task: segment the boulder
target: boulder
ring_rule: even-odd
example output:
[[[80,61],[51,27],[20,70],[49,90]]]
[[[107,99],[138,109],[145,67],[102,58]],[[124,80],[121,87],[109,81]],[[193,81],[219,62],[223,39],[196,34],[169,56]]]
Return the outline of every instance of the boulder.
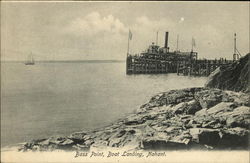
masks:
[[[185,88],[187,89],[176,90],[172,90],[167,92],[161,93],[152,97],[148,103],[141,106],[141,109],[145,108],[148,109],[154,107],[158,107],[166,105],[173,104],[173,105],[178,104],[182,102],[186,102],[190,101],[194,99],[194,93],[203,89],[204,88]]]
[[[147,120],[143,119],[143,116],[139,115],[133,115],[129,117],[125,120],[124,124],[127,125],[137,125],[142,124]]]
[[[248,93],[238,92],[228,91],[224,91],[228,96],[230,99],[231,100],[227,102],[233,102],[238,105],[241,106],[239,105],[249,106],[250,108],[250,94]]]
[[[203,109],[202,109],[196,112],[195,115],[196,116],[203,116],[208,114],[207,109],[205,108]]]
[[[177,104],[182,102],[186,102],[191,100],[193,99],[193,95],[192,92],[188,91],[190,90],[184,89],[183,90],[179,90],[171,91],[167,94],[165,94],[166,104]]]
[[[145,150],[175,150],[188,149],[188,147],[185,141],[180,142],[176,141],[169,141],[162,139],[153,139],[147,138],[149,139],[144,139],[142,142],[142,148]]]
[[[191,128],[190,131],[190,135],[192,136],[192,140],[196,142],[201,144],[205,144],[211,146],[216,146],[218,143],[220,139],[219,130],[214,129],[200,128]]]
[[[221,123],[217,120],[211,120],[213,121],[208,121],[207,123],[207,121],[202,123],[202,128],[219,128],[223,126],[219,124]]]
[[[120,138],[118,137],[122,137],[125,133],[126,135],[126,130],[121,130],[115,137]]]
[[[224,130],[222,133],[222,136],[217,146],[220,149],[248,149],[249,147],[249,131],[243,128],[237,127],[236,128],[232,128],[228,130]]]
[[[50,145],[50,139],[45,139],[45,140],[38,143],[38,144],[42,146],[46,146]]]
[[[172,126],[167,128],[163,131],[169,134],[172,133],[177,133],[181,128],[182,130],[182,127]]]
[[[227,117],[226,123],[228,127],[240,127],[249,128],[250,120],[250,107],[242,106],[241,106],[237,108]]]
[[[222,101],[223,96],[222,92],[223,91],[216,89],[207,90],[209,89],[198,92],[195,94],[195,98],[200,104],[202,108],[209,108],[214,106]]]
[[[187,103],[183,102],[180,103],[176,105],[171,109],[174,114],[182,114],[186,108],[187,107]]]
[[[198,111],[202,109],[201,105],[200,104],[197,100],[192,100],[188,102],[187,101],[186,112],[188,114],[194,114]]]
[[[233,110],[233,114],[238,115],[250,115],[250,107],[246,106],[240,106],[238,107]]]
[[[59,144],[58,145],[60,149],[72,149],[72,146],[76,144],[73,140],[69,139],[66,139],[66,140]]]
[[[144,120],[152,120],[156,119],[159,114],[160,113],[156,110],[153,110],[149,112],[142,117]]]
[[[88,151],[90,148],[90,146],[79,144],[75,144],[77,145],[73,145],[72,148],[73,150],[84,151]]]
[[[130,142],[134,140],[139,135],[140,132],[137,128],[136,130],[127,128],[128,129],[121,130],[116,133],[112,135],[111,136],[108,141],[108,146],[115,147],[122,147],[126,145]],[[136,134],[137,134],[138,134],[137,136]]]
[[[221,120],[225,120],[227,126],[230,127],[242,127],[249,128],[250,120],[250,107],[246,106],[240,106],[232,110],[232,108],[230,108],[223,111],[225,112],[216,112],[218,113],[213,116]]]
[[[250,90],[249,83],[250,71],[249,66],[250,68],[250,53],[247,54],[239,60],[228,65],[217,68],[215,72],[210,75],[208,80],[206,84],[205,83],[205,87],[213,88],[217,88],[221,89],[230,90],[238,92],[240,91],[245,92],[249,92]]]
[[[83,138],[86,134],[86,132],[74,132],[76,133],[72,133],[69,137],[71,139],[83,139]]]
[[[72,134],[71,134],[68,138],[72,140],[77,144],[82,144],[84,141],[84,136],[87,134],[84,132],[76,132]]]
[[[227,112],[231,111],[236,107],[233,103],[229,102],[222,102],[218,104],[208,109],[207,108],[207,113],[210,114],[216,114],[220,112]]]

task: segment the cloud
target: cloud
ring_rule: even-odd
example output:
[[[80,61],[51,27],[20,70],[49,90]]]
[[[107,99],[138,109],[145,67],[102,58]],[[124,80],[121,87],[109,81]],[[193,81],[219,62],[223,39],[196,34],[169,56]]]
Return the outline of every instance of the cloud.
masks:
[[[228,4],[220,5],[216,4],[210,5],[204,4],[200,5],[194,4],[188,7],[184,4],[148,4],[140,3],[131,5],[130,3],[117,4],[112,4],[112,10],[110,10],[110,4],[101,4],[84,3],[82,4],[58,4],[54,5],[48,4],[39,5],[35,4],[24,4],[20,5],[6,4],[3,7],[4,18],[2,22],[2,31],[1,40],[6,54],[2,55],[4,59],[26,59],[27,55],[31,51],[37,55],[37,59],[56,59],[60,60],[73,59],[125,59],[127,49],[128,33],[128,29],[132,29],[133,37],[130,44],[131,52],[138,53],[147,48],[147,46],[156,40],[156,32],[159,30],[158,45],[164,46],[165,31],[169,31],[169,46],[171,51],[176,49],[177,35],[179,35],[179,50],[184,51],[191,49],[191,38],[194,37],[197,45],[195,50],[199,51],[199,56],[209,57],[214,58],[220,56],[226,56],[231,58],[233,51],[233,34],[237,32],[237,47],[242,54],[249,52],[249,6],[242,4]],[[20,53],[11,51],[13,48]],[[154,8],[157,12],[152,12],[152,8]],[[219,10],[220,16],[216,15]]]
[[[124,59],[124,54],[126,53],[127,39],[128,27],[126,27],[124,23],[119,19],[111,14],[107,15],[102,15],[98,12],[91,12],[81,17],[77,17],[68,23],[65,27],[62,33],[67,39],[66,45],[69,45],[74,48],[68,47],[69,51],[73,50],[74,56],[75,56],[81,59]],[[66,46],[63,47],[67,48]]]
[[[147,48],[147,46],[156,41],[156,32],[159,31],[158,40],[158,45],[163,46],[165,39],[165,32],[169,30],[169,46],[171,51],[176,50],[176,45],[177,35],[179,35],[179,50],[184,51],[191,51],[191,39],[195,38],[197,46],[196,45],[195,50],[199,52],[199,56],[202,57],[206,56],[208,58],[214,58],[219,56],[217,55],[222,55],[224,49],[230,48],[230,40],[227,38],[225,38],[226,31],[216,28],[216,26],[210,24],[206,24],[198,25],[187,22],[184,23],[185,19],[183,16],[178,19],[173,19],[166,17],[158,19],[151,19],[145,16],[142,16],[135,19],[135,23],[131,27],[133,34],[133,39],[131,45],[131,52],[138,53]],[[207,55],[211,53],[213,55]]]
[[[96,35],[100,33],[119,34],[125,34],[123,33],[127,32],[127,28],[125,26],[119,19],[114,17],[113,15],[109,15],[105,17],[103,17],[97,12],[92,12],[87,15],[83,17],[79,17],[73,20],[67,27],[67,31],[77,35],[88,35],[88,36],[92,35]]]
[[[84,57],[95,58],[106,58],[111,59],[113,58],[124,59],[124,54],[126,54],[127,49],[127,45],[128,29],[132,29],[133,37],[130,44],[130,53],[138,53],[145,49],[151,42],[155,41],[156,35],[156,31],[159,31],[159,43],[164,41],[164,32],[174,29],[175,24],[172,20],[165,18],[155,19],[151,19],[146,16],[142,16],[134,18],[134,22],[130,24],[126,24],[119,19],[110,14],[111,15],[103,16],[96,12],[91,12],[85,16],[76,18],[69,23],[66,27],[66,31],[71,37],[73,36],[72,40],[77,39],[79,43],[84,43],[78,48],[83,50],[88,54]]]
[[[224,37],[230,35],[230,31],[223,30],[209,23],[201,24],[196,24],[188,22],[183,16],[177,19],[169,17],[154,18],[145,16],[146,15],[133,18],[130,24],[123,23],[123,20],[116,17],[111,14],[104,16],[97,12],[92,12],[82,17],[78,17],[69,22],[70,23],[66,26],[67,40],[68,40],[63,47],[68,49],[67,55],[72,51],[70,56],[75,56],[84,59],[124,59],[127,49],[128,29],[131,29],[133,34],[133,38],[130,43],[130,53],[139,53],[146,49],[151,43],[156,41],[156,33],[158,30],[158,45],[163,47],[165,39],[165,32],[169,30],[169,46],[171,51],[176,50],[176,39],[179,34],[179,50],[183,51],[187,51],[191,50],[191,38],[194,37],[197,45],[195,50],[199,52],[199,57],[203,57],[212,58],[227,54],[231,55],[231,51],[226,51],[223,49],[231,49],[231,44],[232,40]]]

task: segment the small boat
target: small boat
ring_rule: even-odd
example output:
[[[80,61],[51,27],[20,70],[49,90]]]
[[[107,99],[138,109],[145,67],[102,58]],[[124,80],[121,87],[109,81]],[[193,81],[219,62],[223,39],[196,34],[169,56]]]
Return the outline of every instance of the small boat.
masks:
[[[35,63],[32,53],[28,56],[28,57],[24,64],[27,65],[34,65]]]

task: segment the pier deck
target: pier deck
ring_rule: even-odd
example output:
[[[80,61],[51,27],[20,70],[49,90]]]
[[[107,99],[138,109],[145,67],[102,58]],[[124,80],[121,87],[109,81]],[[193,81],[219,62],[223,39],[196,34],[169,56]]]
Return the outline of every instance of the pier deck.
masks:
[[[127,74],[151,74],[172,73],[177,73],[177,75],[201,76],[207,76],[217,68],[217,67],[225,65],[232,63],[232,61],[231,60],[227,60],[222,58],[218,60],[196,59],[192,57],[188,58],[190,57],[183,58],[176,56],[177,57],[165,56],[157,56],[149,58],[150,57],[140,56],[133,56],[129,55],[127,58]]]

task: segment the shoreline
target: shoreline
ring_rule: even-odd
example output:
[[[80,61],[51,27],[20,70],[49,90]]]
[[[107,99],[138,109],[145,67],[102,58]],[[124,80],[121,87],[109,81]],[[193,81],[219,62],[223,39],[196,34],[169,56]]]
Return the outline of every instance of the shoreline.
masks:
[[[135,112],[136,109],[140,107],[141,104],[145,103],[153,96],[157,94],[157,92],[163,93],[161,91],[165,89],[163,88],[156,90],[150,91],[154,93],[146,93],[142,94],[140,102],[139,103],[137,99],[136,105],[132,104],[130,104],[130,107],[126,107],[125,110],[129,110],[129,113],[123,113],[123,109],[116,108],[116,109],[108,109],[107,107],[107,110],[119,110],[119,115],[122,114],[122,116],[117,116],[113,117],[118,120],[115,120],[118,121],[125,118],[130,114],[134,112]],[[43,138],[50,137],[54,135],[61,135],[63,136],[71,134],[71,133],[83,130],[86,130],[85,128],[89,128],[89,127],[84,125],[85,120],[84,120],[81,115],[80,117],[76,119],[83,119],[82,122],[79,120],[76,121],[75,119],[67,119],[65,123],[71,124],[78,123],[80,127],[77,128],[72,131],[66,131],[68,133],[64,133],[56,134],[58,133],[52,134],[48,134],[44,136],[30,136],[29,139],[17,139],[22,141],[17,141],[13,140],[16,142],[8,141],[11,143],[6,145],[8,146],[11,145],[16,145],[16,143],[22,142],[26,141],[27,142],[34,139],[38,139]],[[178,79],[188,81],[186,82],[191,81],[190,83],[192,83],[192,81],[199,81],[197,80],[193,80],[193,76],[190,80],[188,77],[183,76],[179,77],[175,74],[168,74],[169,76],[165,78],[171,78],[176,76]],[[110,121],[103,126],[102,124],[96,127],[91,127],[92,128],[87,130],[90,130],[96,130],[109,125],[113,123],[115,123],[116,122],[112,120],[107,120]],[[198,85],[201,86],[205,83],[205,79],[203,77],[202,80],[198,79],[203,83]],[[85,105],[81,105],[82,108],[84,108],[87,106]],[[64,127],[61,129],[66,130],[67,130],[67,127]],[[166,90],[170,89],[170,87],[166,87],[165,91]],[[112,114],[112,112],[110,113],[107,112],[108,114]],[[70,107],[68,107],[68,110],[70,110]],[[116,107],[109,107],[111,108],[115,108]],[[186,86],[189,87],[193,87],[191,86]],[[130,103],[132,102],[128,102],[126,103]],[[107,106],[111,106],[113,105],[109,105]],[[20,131],[20,135],[21,137],[21,133]],[[193,86],[195,85],[194,83]],[[160,86],[163,87],[165,86]],[[143,92],[145,91],[140,91]],[[126,101],[128,100],[123,100]],[[37,106],[32,106],[35,107]],[[50,128],[46,129],[47,130]],[[3,143],[4,145],[4,140]],[[1,146],[4,147],[6,146]]]
[[[250,53],[228,66],[219,68],[211,74],[208,81],[204,87],[198,87],[170,90],[166,92],[159,93],[154,96],[146,103],[129,115],[114,122],[106,126],[86,131],[75,132],[67,136],[57,136],[46,138],[33,140],[24,144],[19,147],[19,151],[53,151],[57,150],[70,151],[90,151],[94,149],[103,150],[108,148],[115,149],[144,150],[144,151],[151,150],[208,150],[249,150],[250,136],[249,138],[250,126],[250,98],[248,82],[249,69],[248,71]]]
[[[124,118],[103,127],[89,131],[82,131],[73,133],[69,136],[57,137],[52,137],[28,142],[19,148],[19,151],[50,151],[59,150],[72,151],[76,150],[83,151],[88,151],[94,149],[104,149],[109,148],[120,149],[127,148],[131,150],[191,150],[195,149],[202,150],[245,150],[249,149],[248,143],[249,131],[247,124],[249,124],[250,116],[248,113],[250,109],[249,95],[241,92],[225,91],[218,89],[213,89],[202,87],[197,88],[189,88],[178,90],[172,90],[158,94],[152,97],[149,102],[143,105],[133,113]],[[238,143],[231,143],[231,138]],[[240,119],[243,115],[244,119]],[[226,117],[225,119],[220,117]]]

